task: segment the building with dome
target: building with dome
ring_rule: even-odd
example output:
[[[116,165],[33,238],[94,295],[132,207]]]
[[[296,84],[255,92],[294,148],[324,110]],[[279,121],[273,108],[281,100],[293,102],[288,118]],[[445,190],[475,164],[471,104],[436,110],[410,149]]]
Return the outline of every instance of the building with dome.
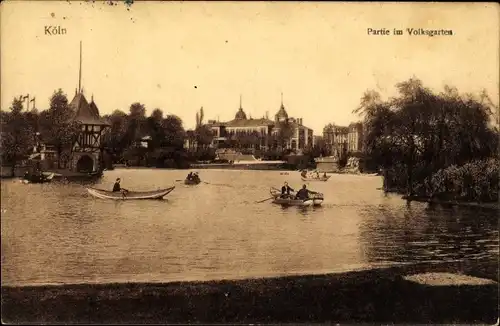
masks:
[[[280,128],[286,125],[289,130],[290,138],[286,143],[285,148],[296,151],[300,151],[308,147],[313,145],[313,130],[303,125],[302,118],[290,118],[283,104],[283,98],[280,107],[274,117],[274,120],[270,120],[267,116],[255,119],[247,116],[242,106],[240,96],[240,105],[235,115],[234,119],[226,122],[221,122],[213,120],[209,120],[207,126],[213,131],[214,137],[211,146],[216,148],[226,146],[230,144],[230,140],[240,135],[251,135],[258,140],[251,145],[252,149],[266,149],[278,147],[277,141],[277,137],[280,133]]]

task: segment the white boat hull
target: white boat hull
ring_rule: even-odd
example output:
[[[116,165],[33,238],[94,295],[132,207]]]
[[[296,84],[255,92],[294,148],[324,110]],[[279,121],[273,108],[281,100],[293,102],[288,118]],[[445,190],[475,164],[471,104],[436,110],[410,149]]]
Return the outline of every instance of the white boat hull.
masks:
[[[173,191],[175,187],[170,187],[170,188],[153,191],[141,192],[128,192],[124,193],[120,192],[113,192],[100,189],[90,188],[86,188],[89,193],[95,197],[102,199],[121,200],[134,200],[157,199],[161,199],[172,191]]]
[[[301,200],[294,199],[280,198],[281,194],[280,190],[275,188],[271,188],[270,190],[271,196],[275,197],[274,198],[273,202],[271,203],[278,204],[285,206],[299,206],[303,207],[312,206],[320,206],[324,200],[323,195],[318,193],[311,198],[305,201]]]
[[[301,180],[305,182],[316,181],[320,181],[325,182],[329,180],[330,176],[325,177],[327,178],[322,177],[320,178],[307,178],[301,177]]]
[[[321,199],[313,199],[313,202],[315,206],[320,206],[323,202],[325,200]]]

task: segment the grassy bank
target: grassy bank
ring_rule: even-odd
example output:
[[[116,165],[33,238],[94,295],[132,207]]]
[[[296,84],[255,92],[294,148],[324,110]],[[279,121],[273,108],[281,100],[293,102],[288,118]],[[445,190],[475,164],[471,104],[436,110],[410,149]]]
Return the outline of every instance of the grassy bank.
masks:
[[[196,282],[157,284],[130,284],[42,286],[38,287],[2,287],[2,318],[4,322],[23,322],[150,323],[263,323],[294,322],[333,322],[422,323],[494,323],[498,315],[498,293],[496,284],[483,285],[441,286],[424,285],[405,280],[404,276],[431,270],[436,271],[471,273],[470,267],[459,265],[453,266],[421,266],[417,265],[395,268],[313,276],[301,276],[233,281]],[[489,263],[477,269],[493,278],[497,274],[497,265]]]

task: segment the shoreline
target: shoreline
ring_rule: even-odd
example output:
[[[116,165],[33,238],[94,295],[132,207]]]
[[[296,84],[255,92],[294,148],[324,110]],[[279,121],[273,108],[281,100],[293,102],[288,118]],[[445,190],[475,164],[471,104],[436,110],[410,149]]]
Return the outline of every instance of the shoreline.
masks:
[[[482,203],[475,202],[455,201],[432,199],[427,197],[411,196],[405,196],[407,195],[401,197],[409,202],[413,201],[420,202],[424,202],[430,204],[449,205],[461,207],[480,208],[490,209],[495,210],[500,210],[500,202]]]
[[[3,322],[31,322],[142,323],[251,323],[314,322],[453,323],[495,323],[498,316],[498,284],[474,285],[452,285],[438,286],[424,285],[406,280],[404,276],[427,272],[449,272],[494,278],[499,268],[490,260],[478,269],[477,263],[458,262],[438,265],[422,264],[330,274],[279,277],[238,280],[155,283],[129,283],[2,287]]]

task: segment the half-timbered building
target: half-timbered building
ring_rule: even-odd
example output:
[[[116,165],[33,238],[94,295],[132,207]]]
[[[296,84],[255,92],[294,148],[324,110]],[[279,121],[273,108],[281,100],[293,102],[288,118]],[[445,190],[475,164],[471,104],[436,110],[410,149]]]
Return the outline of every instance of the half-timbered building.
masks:
[[[74,120],[80,123],[81,130],[72,146],[69,169],[75,172],[88,173],[93,173],[102,171],[104,167],[103,162],[102,142],[103,134],[109,125],[104,119],[100,117],[99,110],[92,97],[89,104],[82,92],[75,92],[75,96],[69,105],[75,113]]]

